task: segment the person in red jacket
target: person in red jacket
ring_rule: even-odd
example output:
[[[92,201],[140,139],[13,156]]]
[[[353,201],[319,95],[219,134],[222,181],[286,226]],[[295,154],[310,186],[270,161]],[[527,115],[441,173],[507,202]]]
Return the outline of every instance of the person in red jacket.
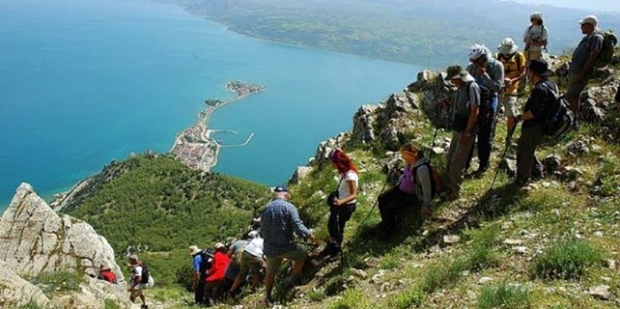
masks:
[[[100,270],[98,278],[105,281],[115,284],[117,283],[116,276],[107,263],[103,263],[100,268]]]
[[[220,293],[219,288],[224,279],[225,275],[225,271],[230,261],[230,259],[226,252],[226,248],[224,244],[220,243],[216,243],[215,247],[215,251],[213,259],[211,268],[207,271],[207,275],[205,289],[205,296],[209,305],[213,306],[215,303],[215,298]]]

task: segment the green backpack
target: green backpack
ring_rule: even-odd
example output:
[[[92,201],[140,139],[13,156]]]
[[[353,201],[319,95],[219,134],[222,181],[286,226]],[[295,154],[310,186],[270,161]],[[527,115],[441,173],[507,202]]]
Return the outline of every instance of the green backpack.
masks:
[[[608,30],[604,32],[598,32],[604,37],[603,47],[600,54],[598,59],[595,64],[595,67],[599,68],[604,67],[610,64],[613,58],[615,46],[619,40],[613,30]]]

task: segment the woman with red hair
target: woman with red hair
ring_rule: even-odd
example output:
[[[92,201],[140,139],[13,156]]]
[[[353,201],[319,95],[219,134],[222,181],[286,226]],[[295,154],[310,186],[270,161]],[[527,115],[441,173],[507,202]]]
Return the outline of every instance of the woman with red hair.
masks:
[[[332,163],[339,173],[338,190],[338,196],[334,198],[330,207],[330,214],[328,224],[328,228],[330,239],[325,248],[321,253],[321,256],[337,256],[341,251],[341,247],[343,239],[344,229],[346,223],[351,217],[356,208],[356,201],[359,176],[356,167],[348,156],[341,149],[336,149],[329,155],[329,159]]]

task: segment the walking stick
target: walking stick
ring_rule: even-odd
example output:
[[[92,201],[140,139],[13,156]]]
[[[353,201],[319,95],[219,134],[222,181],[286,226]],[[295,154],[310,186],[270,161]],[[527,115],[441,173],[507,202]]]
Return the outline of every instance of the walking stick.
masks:
[[[505,148],[502,155],[500,159],[500,165],[502,160],[503,161],[507,153],[508,148],[509,148],[512,137],[513,134],[516,128],[516,124],[513,129],[509,131],[507,137],[506,136]],[[500,170],[500,166],[498,165],[493,179],[489,190],[490,192],[493,188],[495,182]]]
[[[360,223],[360,224],[366,221],[372,213],[376,207],[378,203],[378,197],[377,197],[370,210],[366,216]],[[388,183],[388,181],[394,169],[392,168],[391,168],[386,178],[386,181],[380,190],[379,197],[383,192]]]

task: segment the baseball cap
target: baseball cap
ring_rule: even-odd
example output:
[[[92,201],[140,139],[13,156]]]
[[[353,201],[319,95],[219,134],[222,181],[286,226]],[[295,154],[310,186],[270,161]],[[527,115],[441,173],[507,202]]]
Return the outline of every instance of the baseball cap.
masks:
[[[288,188],[286,187],[288,186],[283,185],[279,185],[274,188],[273,192],[289,192]]]

